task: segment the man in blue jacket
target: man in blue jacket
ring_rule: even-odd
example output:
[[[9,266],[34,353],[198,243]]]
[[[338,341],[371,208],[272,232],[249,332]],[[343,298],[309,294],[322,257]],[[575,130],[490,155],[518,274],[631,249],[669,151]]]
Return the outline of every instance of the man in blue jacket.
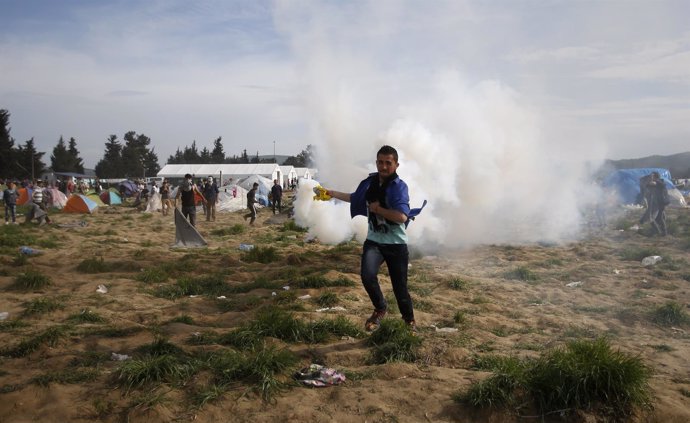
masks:
[[[397,303],[403,319],[414,332],[416,330],[413,306],[407,285],[407,276],[409,257],[407,242],[406,226],[412,216],[409,204],[408,188],[405,182],[398,177],[396,171],[399,166],[397,151],[393,147],[385,145],[378,150],[376,162],[377,171],[361,182],[354,193],[345,193],[327,189],[326,193],[332,197],[350,203],[352,216],[363,215],[368,217],[368,229],[367,238],[364,244],[361,262],[361,278],[365,289],[374,307],[374,313],[366,320],[365,327],[368,331],[376,330],[387,311],[387,304],[379,284],[377,274],[383,261],[387,265]],[[417,209],[414,214],[418,214],[421,209]]]

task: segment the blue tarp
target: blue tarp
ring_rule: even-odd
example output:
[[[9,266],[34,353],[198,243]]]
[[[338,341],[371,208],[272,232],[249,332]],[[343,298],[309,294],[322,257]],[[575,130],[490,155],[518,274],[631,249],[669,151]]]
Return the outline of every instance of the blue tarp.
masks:
[[[669,170],[661,168],[639,168],[635,169],[620,169],[613,172],[604,179],[602,185],[606,188],[614,189],[617,193],[622,203],[627,204],[635,204],[640,202],[640,187],[639,182],[642,177],[650,174],[655,171],[659,173],[666,185],[667,189],[671,189],[675,188],[671,181],[672,179]]]

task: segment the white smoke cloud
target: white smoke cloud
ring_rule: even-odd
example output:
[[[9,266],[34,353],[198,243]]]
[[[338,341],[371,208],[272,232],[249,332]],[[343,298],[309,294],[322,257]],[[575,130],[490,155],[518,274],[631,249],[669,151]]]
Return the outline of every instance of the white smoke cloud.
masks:
[[[463,246],[482,243],[557,241],[577,236],[582,223],[582,210],[596,198],[597,192],[589,185],[584,160],[574,154],[577,149],[563,147],[577,142],[545,124],[539,109],[504,82],[465,75],[459,66],[430,62],[430,70],[413,81],[399,76],[393,70],[404,61],[387,52],[380,54],[395,63],[379,62],[374,47],[358,44],[359,51],[346,36],[324,30],[326,17],[318,15],[317,24],[295,26],[294,17],[283,10],[283,28],[292,38],[301,61],[306,107],[312,119],[313,137],[309,142],[317,147],[319,178],[325,187],[352,193],[360,181],[373,171],[376,151],[386,143],[398,149],[401,164],[398,173],[410,188],[411,207],[418,207],[428,199],[428,208],[409,226],[410,242],[430,248]],[[345,206],[311,201],[311,192],[300,191],[298,198],[297,222],[306,226],[325,243],[334,243],[350,239],[354,231]],[[357,27],[348,27],[349,36],[357,33]],[[376,23],[386,33],[386,21]]]

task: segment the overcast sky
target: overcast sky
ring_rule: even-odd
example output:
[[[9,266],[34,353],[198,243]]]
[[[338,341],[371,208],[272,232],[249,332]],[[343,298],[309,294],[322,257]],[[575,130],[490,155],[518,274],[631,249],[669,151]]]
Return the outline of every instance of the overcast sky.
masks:
[[[334,1],[129,0],[113,1],[75,0],[0,0],[0,107],[10,111],[11,134],[19,145],[32,137],[48,159],[59,137],[74,137],[87,167],[93,167],[101,157],[107,136],[132,130],[150,136],[162,166],[169,155],[195,140],[200,149],[222,135],[226,154],[255,153],[276,154],[296,155],[309,144],[318,145],[330,160],[342,159],[338,152],[364,144],[376,144],[376,134],[390,133],[401,119],[417,121],[437,136],[482,143],[482,126],[459,121],[477,118],[471,111],[491,108],[493,118],[484,120],[488,132],[500,127],[507,143],[525,143],[525,137],[539,137],[554,153],[587,157],[627,158],[690,151],[690,0],[566,0]],[[461,128],[433,124],[441,119],[447,123],[455,116]],[[515,127],[530,126],[512,140]]]

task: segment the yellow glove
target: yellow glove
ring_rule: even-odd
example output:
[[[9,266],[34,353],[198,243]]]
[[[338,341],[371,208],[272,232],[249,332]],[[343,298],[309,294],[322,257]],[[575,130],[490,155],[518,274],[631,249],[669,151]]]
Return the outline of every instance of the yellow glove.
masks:
[[[313,196],[313,200],[326,201],[330,200],[332,198],[331,196],[327,194],[327,190],[323,187],[319,185],[317,185],[317,186],[313,188],[315,195]]]

